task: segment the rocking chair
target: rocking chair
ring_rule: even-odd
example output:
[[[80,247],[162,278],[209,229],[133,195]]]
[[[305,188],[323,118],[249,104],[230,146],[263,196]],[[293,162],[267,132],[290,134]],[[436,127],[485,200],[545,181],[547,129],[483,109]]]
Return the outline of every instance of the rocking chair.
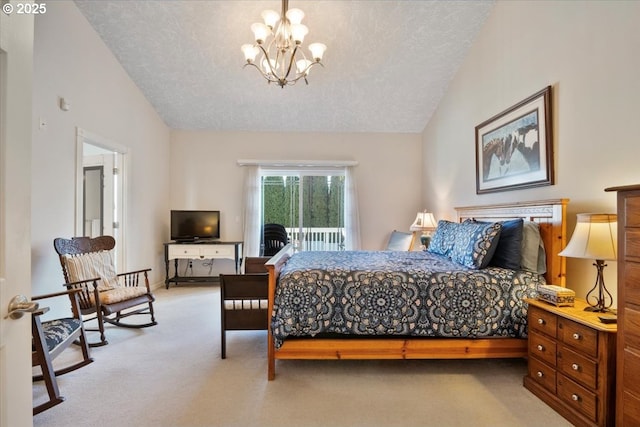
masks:
[[[100,334],[100,342],[90,343],[92,347],[105,345],[109,342],[105,339],[104,322],[122,327],[133,328],[142,328],[156,325],[153,304],[155,298],[150,289],[148,273],[152,269],[146,269],[124,273],[116,274],[110,252],[115,246],[115,239],[110,236],[100,236],[95,238],[79,237],[70,239],[58,238],[54,239],[54,247],[59,256],[67,289],[80,289],[79,299],[81,315],[95,314]],[[133,315],[150,315],[150,321],[142,324],[122,322],[122,319]],[[97,329],[86,329],[91,332]]]
[[[60,395],[56,377],[63,374],[70,372],[93,362],[85,335],[78,300],[79,290],[67,291],[32,297],[33,301],[59,297],[68,295],[72,303],[72,317],[43,321],[39,317],[50,309],[46,307],[37,309],[32,314],[32,338],[33,342],[32,355],[32,367],[40,366],[43,374],[33,376],[33,381],[44,380],[49,400],[34,407],[33,416],[64,401],[64,397]],[[73,343],[79,344],[82,352],[82,360],[54,371],[52,360]]]

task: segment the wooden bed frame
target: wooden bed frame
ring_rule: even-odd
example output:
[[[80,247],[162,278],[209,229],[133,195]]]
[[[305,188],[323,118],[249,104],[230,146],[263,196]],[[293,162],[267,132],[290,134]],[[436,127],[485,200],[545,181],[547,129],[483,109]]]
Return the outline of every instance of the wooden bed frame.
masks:
[[[400,337],[396,338],[313,338],[288,338],[279,349],[275,348],[271,328],[268,328],[268,380],[275,379],[275,359],[445,359],[516,358],[525,357],[527,353],[527,340],[516,338],[484,338],[480,339]],[[566,245],[566,227],[565,223],[567,199],[550,200],[455,208],[459,222],[471,218],[486,221],[494,221],[521,218],[539,223],[541,235],[545,245],[547,268],[546,281],[550,284],[565,286],[565,258],[557,255]],[[269,301],[268,312],[272,314],[276,284],[281,270],[293,252],[292,246],[288,245],[266,263],[269,274]]]

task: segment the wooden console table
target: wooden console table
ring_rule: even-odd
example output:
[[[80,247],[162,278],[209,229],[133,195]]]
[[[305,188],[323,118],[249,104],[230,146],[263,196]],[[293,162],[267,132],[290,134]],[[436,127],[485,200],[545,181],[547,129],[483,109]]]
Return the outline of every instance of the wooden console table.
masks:
[[[197,260],[211,259],[231,259],[235,261],[235,265],[236,275],[240,272],[242,261],[243,242],[237,241],[228,242],[224,241],[208,240],[198,240],[191,242],[172,242],[164,243],[165,265],[166,278],[165,279],[165,285],[168,290],[170,283],[189,282],[210,282],[217,279],[217,276],[179,276],[178,267],[178,263],[179,259]],[[169,277],[169,268],[170,260],[174,260],[174,269],[175,273],[173,277]]]

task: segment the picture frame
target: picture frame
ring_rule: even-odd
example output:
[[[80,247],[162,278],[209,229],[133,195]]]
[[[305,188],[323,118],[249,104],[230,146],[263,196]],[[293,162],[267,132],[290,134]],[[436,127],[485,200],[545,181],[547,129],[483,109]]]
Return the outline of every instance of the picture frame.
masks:
[[[494,116],[475,127],[476,175],[476,193],[480,194],[550,185],[554,182],[551,101],[551,85],[543,89],[504,111]]]

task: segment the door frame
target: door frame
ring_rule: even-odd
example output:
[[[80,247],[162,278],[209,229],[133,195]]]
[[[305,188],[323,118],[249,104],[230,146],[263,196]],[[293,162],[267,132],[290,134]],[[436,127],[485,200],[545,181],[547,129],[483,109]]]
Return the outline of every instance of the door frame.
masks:
[[[126,244],[126,218],[127,208],[126,204],[127,174],[128,148],[123,145],[86,130],[78,127],[76,129],[76,192],[75,215],[75,236],[84,236],[84,226],[83,222],[84,212],[84,199],[83,195],[84,191],[84,144],[90,144],[112,152],[116,153],[119,160],[114,166],[118,168],[117,199],[116,203],[119,208],[117,216],[113,220],[119,223],[116,249],[115,254],[115,263],[119,271],[126,271],[126,256],[125,252]]]

